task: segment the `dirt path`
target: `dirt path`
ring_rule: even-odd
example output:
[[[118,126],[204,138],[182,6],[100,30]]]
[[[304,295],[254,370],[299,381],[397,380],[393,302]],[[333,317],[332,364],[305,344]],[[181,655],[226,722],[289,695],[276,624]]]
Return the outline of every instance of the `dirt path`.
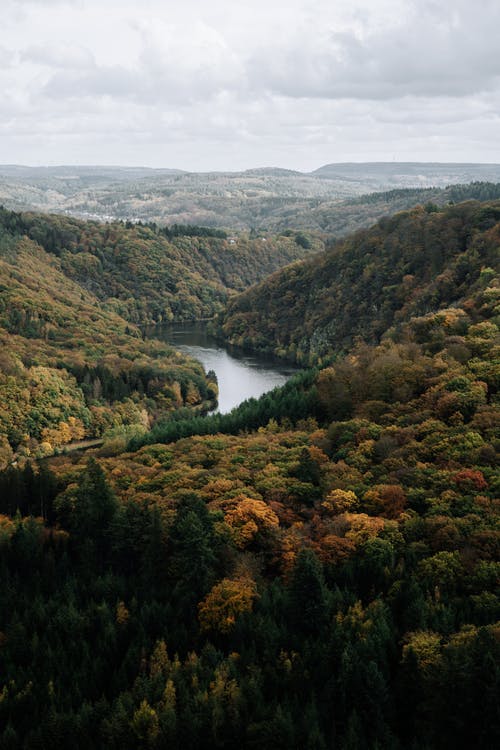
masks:
[[[89,448],[96,447],[102,445],[104,441],[100,438],[101,439],[90,439],[72,442],[59,447],[59,453],[65,453],[74,452],[80,450],[85,450]]]

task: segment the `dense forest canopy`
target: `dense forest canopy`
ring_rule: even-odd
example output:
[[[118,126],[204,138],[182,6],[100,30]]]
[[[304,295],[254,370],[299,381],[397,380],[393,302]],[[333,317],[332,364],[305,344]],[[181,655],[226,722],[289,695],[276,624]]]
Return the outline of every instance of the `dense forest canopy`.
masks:
[[[71,442],[107,435],[125,443],[130,435],[148,429],[159,419],[183,406],[204,409],[217,398],[217,386],[213,378],[207,379],[200,365],[157,341],[142,341],[138,326],[209,317],[222,308],[230,293],[248,286],[279,266],[324,246],[319,240],[304,235],[280,237],[228,238],[224,232],[190,225],[165,228],[151,225],[102,224],[39,214],[17,213],[0,208],[0,333],[2,366],[0,373],[0,468],[11,460],[14,452],[29,455],[45,455]]]
[[[226,236],[224,232],[193,226],[160,227],[153,223],[149,224],[83,222],[69,217],[28,213],[16,213],[0,208],[0,229],[6,237],[20,238],[26,236],[60,261],[60,269],[65,276],[93,293],[106,308],[137,324],[147,324],[206,318],[221,310],[230,292],[242,290],[284,265],[305,256],[310,249],[323,250],[323,243],[315,237],[307,247],[295,241],[295,235],[270,237]]]
[[[305,262],[295,264],[231,302],[224,323],[228,332],[256,346],[280,349],[317,365],[262,398],[249,400],[228,415],[160,420],[152,431],[131,439],[127,450],[95,449],[83,456],[61,456],[33,464],[24,460],[0,473],[0,747],[31,748],[227,748],[377,750],[494,749],[500,743],[499,481],[499,292],[500,204],[490,203],[420,209],[391,218]]]
[[[377,342],[389,327],[399,325],[412,316],[421,316],[456,304],[471,291],[483,287],[496,273],[500,243],[500,201],[482,203],[471,201],[457,205],[440,208],[431,204],[385,218],[369,229],[360,231],[345,240],[335,243],[324,253],[291,265],[231,300],[220,319],[221,331],[232,343],[268,351],[305,363],[316,362],[350,346],[357,336],[368,342]]]

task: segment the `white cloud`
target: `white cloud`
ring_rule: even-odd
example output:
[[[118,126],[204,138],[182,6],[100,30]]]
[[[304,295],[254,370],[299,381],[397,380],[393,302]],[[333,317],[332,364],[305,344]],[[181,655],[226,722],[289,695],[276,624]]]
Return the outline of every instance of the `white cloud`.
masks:
[[[78,45],[63,43],[48,46],[38,43],[29,46],[22,51],[20,57],[22,62],[28,62],[45,66],[49,68],[82,69],[92,67],[95,63],[94,57],[90,51],[84,47]]]
[[[332,160],[389,158],[449,160],[500,160],[497,130],[500,110],[500,57],[497,52],[500,5],[496,0],[477,0],[474,5],[458,0],[446,4],[425,0],[285,0],[244,2],[185,0],[182,4],[157,0],[109,0],[104,4],[95,0],[7,0],[0,60],[0,161],[41,162],[133,163],[196,169],[246,167],[268,163],[307,169]]]
[[[460,2],[440,5],[424,1],[409,7],[407,16],[388,27],[337,32],[333,27],[315,28],[314,23],[264,49],[260,49],[250,62],[251,79],[255,90],[265,86],[269,91],[297,98],[305,97],[314,98],[399,99],[408,95],[434,97],[467,95],[499,87],[500,61],[497,30],[500,23],[500,4],[483,0],[484,8]]]
[[[51,75],[44,87],[44,93],[55,99],[108,96],[153,105],[166,105],[202,101],[212,97],[229,88],[234,90],[238,88],[244,69],[237,55],[226,44],[224,39],[212,28],[200,22],[195,23],[183,32],[169,24],[156,24],[142,22],[135,27],[140,37],[139,53],[124,63],[98,65],[91,59],[78,71],[76,65],[70,65],[74,70],[58,70]]]
[[[15,63],[16,54],[10,50],[0,45],[0,67],[4,69],[12,67]]]

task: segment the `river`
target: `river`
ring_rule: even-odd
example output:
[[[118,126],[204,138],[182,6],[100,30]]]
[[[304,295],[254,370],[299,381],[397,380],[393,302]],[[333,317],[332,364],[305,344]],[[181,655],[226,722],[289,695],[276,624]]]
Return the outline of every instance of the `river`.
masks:
[[[264,393],[284,384],[298,369],[292,365],[279,360],[254,354],[249,354],[228,345],[223,345],[207,332],[205,322],[195,322],[161,327],[148,331],[149,335],[167,342],[200,362],[206,371],[213,370],[217,376],[219,391],[218,412],[228,413],[241,402],[251,397],[258,397]]]

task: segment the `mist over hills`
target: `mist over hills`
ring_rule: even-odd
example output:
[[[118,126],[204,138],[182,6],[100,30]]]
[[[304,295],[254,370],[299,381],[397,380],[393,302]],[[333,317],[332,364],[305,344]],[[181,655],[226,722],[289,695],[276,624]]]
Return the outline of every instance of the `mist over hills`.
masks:
[[[384,179],[388,181],[400,182],[413,180],[437,186],[443,181],[447,184],[471,180],[484,179],[498,179],[500,165],[496,164],[421,162],[367,162],[363,163],[351,162],[335,163],[324,165],[315,170],[310,174],[326,179],[343,179],[366,180],[370,179],[379,180]]]
[[[161,224],[184,223],[246,231],[253,229],[279,231],[286,229],[311,229],[340,236],[376,220],[386,213],[407,208],[426,200],[448,201],[454,199],[439,192],[451,186],[475,182],[500,182],[500,164],[457,164],[381,162],[329,164],[308,173],[274,167],[266,167],[237,172],[192,173],[180,170],[139,167],[60,166],[32,167],[13,165],[0,166],[0,203],[11,209],[64,213],[77,217],[108,221],[118,219],[134,221],[154,221]],[[376,208],[371,198],[365,211],[358,200],[369,193],[385,193],[397,190],[397,196],[388,196]],[[356,199],[356,221],[345,222],[346,207]],[[413,194],[415,190],[435,190],[432,195]],[[401,194],[400,190],[411,190],[412,194]],[[481,199],[495,197],[471,195]]]

